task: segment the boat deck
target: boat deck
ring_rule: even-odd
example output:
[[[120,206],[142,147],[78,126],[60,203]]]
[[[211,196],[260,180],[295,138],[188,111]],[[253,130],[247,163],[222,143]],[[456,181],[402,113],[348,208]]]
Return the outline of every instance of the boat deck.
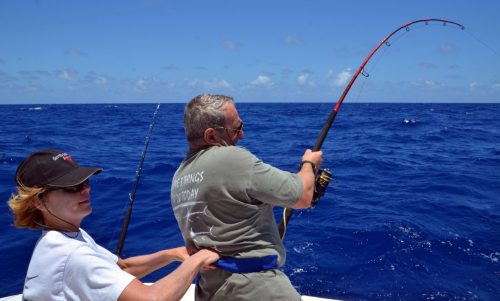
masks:
[[[181,300],[182,301],[194,301],[194,291],[195,287],[193,283],[188,290],[185,295]],[[310,296],[302,296],[302,300],[305,301],[339,301],[341,300],[321,298]],[[19,295],[15,295],[6,297],[0,297],[0,301],[22,301],[22,296],[20,293]]]

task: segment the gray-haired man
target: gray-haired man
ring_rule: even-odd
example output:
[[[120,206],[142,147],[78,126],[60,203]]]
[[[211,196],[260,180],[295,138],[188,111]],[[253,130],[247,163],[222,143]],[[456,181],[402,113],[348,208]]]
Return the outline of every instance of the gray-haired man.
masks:
[[[230,96],[204,94],[193,98],[186,106],[184,114],[184,126],[189,145],[189,152],[175,174],[172,182],[171,197],[172,207],[187,246],[198,249],[211,248],[223,256],[217,265],[220,269],[201,272],[196,291],[196,300],[300,300],[300,296],[291,284],[288,278],[279,269],[285,262],[286,253],[279,236],[272,208],[276,206],[298,208],[306,208],[310,206],[314,190],[315,168],[319,168],[322,161],[322,152],[313,152],[307,149],[302,157],[301,170],[295,174],[283,171],[266,164],[247,150],[234,145],[244,136],[243,123]]]

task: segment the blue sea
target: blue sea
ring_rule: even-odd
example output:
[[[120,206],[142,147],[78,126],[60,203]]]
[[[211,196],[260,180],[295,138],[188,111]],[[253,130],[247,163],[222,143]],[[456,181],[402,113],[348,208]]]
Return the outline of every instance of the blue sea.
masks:
[[[347,103],[342,106],[323,146],[324,165],[334,172],[329,189],[316,208],[295,211],[285,238],[288,257],[283,269],[301,294],[348,300],[500,300],[500,104],[401,104]],[[123,219],[156,104],[138,104],[0,105],[0,213],[0,296],[20,293],[31,253],[40,232],[15,228],[6,202],[14,190],[13,178],[17,164],[32,151],[47,147],[65,150],[82,165],[103,167],[105,171],[91,179],[93,214],[85,219],[82,226],[101,244],[112,251],[116,250]],[[183,104],[161,104],[156,124],[151,138],[134,204],[132,217],[122,256],[127,257],[183,245],[171,208],[169,197],[172,176],[188,150],[183,131]],[[245,124],[245,138],[238,144],[249,149],[264,161],[280,168],[295,172],[305,149],[313,146],[334,103],[241,103],[236,105]],[[155,273],[143,280],[153,281],[173,270],[173,265]],[[276,209],[276,217],[280,216],[281,210]]]

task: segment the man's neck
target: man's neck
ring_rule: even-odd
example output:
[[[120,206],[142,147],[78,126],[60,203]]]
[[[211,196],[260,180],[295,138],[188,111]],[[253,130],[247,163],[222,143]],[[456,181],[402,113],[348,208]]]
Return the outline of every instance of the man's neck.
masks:
[[[202,143],[190,142],[189,145],[189,149],[186,158],[188,158],[201,151],[209,148],[213,146],[203,142]]]

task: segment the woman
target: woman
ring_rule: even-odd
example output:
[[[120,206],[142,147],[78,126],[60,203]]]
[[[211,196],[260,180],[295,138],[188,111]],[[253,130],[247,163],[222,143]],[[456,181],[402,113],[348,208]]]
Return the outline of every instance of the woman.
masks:
[[[91,213],[89,177],[101,172],[102,168],[90,167],[80,167],[67,153],[56,150],[42,150],[32,154],[20,163],[16,172],[16,181],[17,191],[9,200],[9,205],[14,214],[15,225],[20,228],[43,229],[43,233],[34,250],[28,269],[23,292],[23,300],[117,300],[121,301],[160,300],[180,300],[201,267],[212,268],[211,264],[220,259],[217,254],[209,250],[201,250],[190,257],[185,247],[170,249],[151,254],[124,259],[119,258],[97,244],[80,226],[82,220]],[[176,260],[184,261],[177,269],[152,285],[145,285],[138,279]]]

